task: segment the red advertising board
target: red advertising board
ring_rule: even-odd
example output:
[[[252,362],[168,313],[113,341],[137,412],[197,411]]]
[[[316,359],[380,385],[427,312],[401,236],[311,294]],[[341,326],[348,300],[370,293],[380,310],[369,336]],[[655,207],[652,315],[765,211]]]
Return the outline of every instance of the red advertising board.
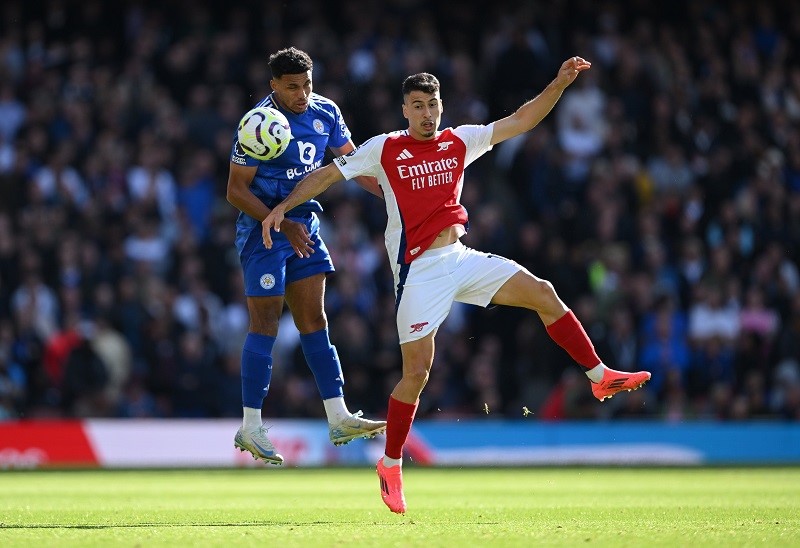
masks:
[[[45,466],[98,466],[97,457],[87,438],[83,425],[80,421],[38,421],[19,421],[0,423],[0,468],[35,468]]]

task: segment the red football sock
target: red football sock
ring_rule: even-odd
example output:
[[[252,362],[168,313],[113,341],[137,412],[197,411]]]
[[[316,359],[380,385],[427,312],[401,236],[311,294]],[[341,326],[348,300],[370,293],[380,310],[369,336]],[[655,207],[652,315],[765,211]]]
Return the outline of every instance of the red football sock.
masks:
[[[402,458],[402,450],[408,436],[416,411],[418,405],[418,401],[413,404],[402,402],[390,396],[389,400],[387,418],[386,440],[385,453],[389,458],[398,459]]]
[[[592,343],[581,324],[575,316],[571,309],[563,316],[545,328],[549,335],[557,344],[566,350],[573,359],[586,369],[591,369],[603,362],[596,353]]]

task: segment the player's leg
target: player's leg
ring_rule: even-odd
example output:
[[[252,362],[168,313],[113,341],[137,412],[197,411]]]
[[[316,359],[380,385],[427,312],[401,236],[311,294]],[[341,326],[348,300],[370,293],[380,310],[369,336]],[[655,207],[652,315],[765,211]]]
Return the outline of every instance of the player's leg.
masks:
[[[567,351],[573,359],[586,369],[586,374],[592,382],[592,391],[596,398],[602,401],[621,391],[637,389],[650,379],[650,373],[645,371],[635,372],[623,372],[608,368],[598,356],[592,343],[579,320],[558,296],[553,286],[549,281],[536,277],[521,266],[519,271],[509,278],[497,291],[491,299],[491,303],[527,308],[538,313],[549,335],[556,343]]]
[[[379,476],[382,498],[385,504],[395,513],[404,513],[406,509],[402,480],[402,460],[403,448],[411,429],[421,393],[428,380],[433,361],[435,344],[434,342],[435,332],[431,332],[422,338],[401,344],[403,367],[402,377],[394,389],[389,399],[387,419],[386,444],[384,457],[378,461],[377,470]]]
[[[460,252],[464,245],[453,245],[426,251],[410,265],[403,266],[395,275],[397,291],[396,322],[402,357],[402,377],[395,387],[389,399],[387,419],[387,437],[384,464],[391,466],[401,464],[402,451],[414,418],[419,397],[428,380],[434,357],[434,339],[436,332],[449,313],[456,294],[459,290],[459,282],[453,278],[452,272],[458,268]]]
[[[395,513],[404,513],[406,509],[402,480],[402,453],[414,419],[420,395],[428,380],[433,361],[435,344],[434,339],[437,329],[447,317],[458,288],[450,274],[458,265],[458,246],[452,245],[427,251],[412,263],[401,268],[395,275],[397,291],[397,325],[403,363],[402,376],[390,396],[388,406],[385,455],[376,463],[382,498],[385,504]]]
[[[401,464],[403,449],[412,425],[421,393],[428,380],[434,357],[434,333],[430,333],[423,338],[401,344],[403,366],[402,377],[395,387],[389,399],[387,419],[387,436],[384,463],[389,466]]]
[[[283,308],[285,287],[286,258],[295,255],[286,238],[276,239],[276,244],[270,251],[265,248],[261,239],[260,224],[251,231],[240,253],[250,325],[242,350],[241,369],[243,412],[243,423],[236,435],[235,444],[238,448],[251,452],[255,458],[279,465],[284,460],[275,450],[267,435],[261,419],[262,406],[270,385],[272,369],[272,352]]]
[[[283,306],[283,296],[261,296],[259,297],[247,297],[250,325],[242,350],[241,371],[243,414],[243,423],[235,438],[235,446],[243,451],[247,450],[257,459],[261,459],[268,463],[282,464],[283,458],[277,452],[267,436],[261,417],[263,401],[268,392],[272,370],[272,350],[278,331],[278,324]]]
[[[330,341],[327,320],[324,309],[324,295],[326,274],[333,269],[327,250],[316,232],[308,230],[315,241],[315,253],[306,259],[292,258],[287,261],[287,282],[285,298],[300,334],[301,345],[308,365],[313,374],[324,405],[329,425],[329,437],[334,445],[342,445],[359,438],[370,438],[385,431],[386,425],[385,421],[375,421],[364,418],[361,411],[350,413],[345,402],[343,392],[344,379],[337,351]]]

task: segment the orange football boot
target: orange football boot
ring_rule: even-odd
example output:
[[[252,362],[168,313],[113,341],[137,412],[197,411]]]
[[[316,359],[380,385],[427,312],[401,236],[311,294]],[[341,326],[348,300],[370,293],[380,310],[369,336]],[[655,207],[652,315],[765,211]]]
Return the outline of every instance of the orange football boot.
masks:
[[[647,382],[651,377],[651,373],[646,371],[632,372],[624,372],[606,368],[604,372],[603,378],[600,382],[591,384],[593,395],[600,401],[611,397],[621,391],[625,390],[629,391],[637,389]]]
[[[385,467],[382,458],[377,461],[377,473],[379,477],[382,498],[384,502],[393,513],[404,514],[406,510],[406,504],[403,493],[402,470],[400,465],[389,467]]]

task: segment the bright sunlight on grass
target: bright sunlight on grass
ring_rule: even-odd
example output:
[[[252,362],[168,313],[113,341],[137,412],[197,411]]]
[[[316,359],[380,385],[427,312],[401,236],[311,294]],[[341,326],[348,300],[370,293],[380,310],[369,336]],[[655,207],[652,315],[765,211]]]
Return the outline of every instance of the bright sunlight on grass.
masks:
[[[377,477],[372,469],[297,470],[289,469],[154,471],[25,471],[0,473],[0,546],[7,546],[345,546],[537,546],[541,545],[644,546],[800,546],[800,468],[713,469],[570,468],[506,469],[424,469],[408,467],[404,474],[409,511],[404,517],[391,514],[380,500]]]

